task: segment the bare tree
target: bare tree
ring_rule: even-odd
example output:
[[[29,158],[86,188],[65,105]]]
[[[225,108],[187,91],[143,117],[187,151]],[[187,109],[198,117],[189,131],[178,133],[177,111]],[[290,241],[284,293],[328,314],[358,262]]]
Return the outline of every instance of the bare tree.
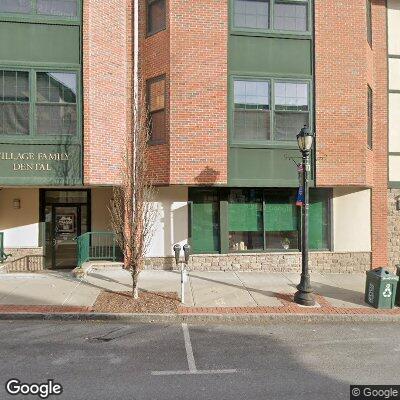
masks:
[[[111,224],[116,236],[116,240],[124,255],[124,268],[132,273],[132,294],[133,298],[138,299],[138,277],[144,266],[145,256],[152,237],[154,223],[157,211],[153,204],[155,191],[149,174],[147,152],[150,127],[144,96],[140,94],[140,98],[134,99],[133,104],[131,131],[127,136],[121,174],[122,184],[113,188],[113,200],[110,208]],[[139,96],[135,90],[134,97]]]

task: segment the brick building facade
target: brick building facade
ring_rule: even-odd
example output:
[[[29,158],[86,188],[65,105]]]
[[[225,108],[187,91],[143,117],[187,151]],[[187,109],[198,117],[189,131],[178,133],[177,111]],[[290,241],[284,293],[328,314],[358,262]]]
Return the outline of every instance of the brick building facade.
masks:
[[[399,254],[400,122],[398,108],[400,93],[400,35],[400,0],[355,0],[351,2],[300,0],[231,0],[217,1],[139,0],[139,50],[140,82],[146,97],[152,129],[149,145],[149,159],[157,193],[154,203],[158,215],[146,265],[150,268],[173,268],[172,245],[189,242],[193,250],[193,269],[294,270],[300,269],[300,213],[295,204],[299,178],[296,165],[300,160],[295,134],[306,124],[316,133],[313,163],[310,216],[311,269],[320,271],[349,272],[398,263]],[[2,171],[0,178],[0,227],[7,250],[17,255],[19,265],[28,256],[42,254],[45,267],[72,267],[76,262],[73,238],[89,231],[111,231],[107,208],[112,198],[112,187],[120,183],[119,174],[126,136],[131,128],[133,73],[133,10],[131,0],[75,0],[71,9],[61,4],[46,8],[39,0],[36,9],[0,9],[0,29],[9,34],[0,46],[6,50],[0,62],[4,94],[14,84],[16,97],[3,98],[3,104],[29,104],[29,118],[25,125],[22,111],[3,119],[0,134]],[[70,53],[45,51],[58,41],[65,43]],[[63,104],[54,114],[43,111],[55,102]],[[34,58],[23,45],[27,41],[37,50]],[[21,163],[17,156],[25,154],[32,159]],[[48,98],[44,95],[42,79],[46,78]],[[44,170],[35,174],[29,171],[43,166]],[[43,162],[44,157],[64,160]],[[29,90],[19,87],[24,80]]]

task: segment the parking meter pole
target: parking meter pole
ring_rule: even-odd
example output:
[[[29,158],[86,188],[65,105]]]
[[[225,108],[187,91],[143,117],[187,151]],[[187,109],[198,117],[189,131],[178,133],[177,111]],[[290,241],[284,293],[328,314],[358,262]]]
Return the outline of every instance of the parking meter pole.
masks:
[[[181,276],[181,302],[183,305],[185,301],[184,294],[184,288],[185,274],[184,263],[182,263]]]

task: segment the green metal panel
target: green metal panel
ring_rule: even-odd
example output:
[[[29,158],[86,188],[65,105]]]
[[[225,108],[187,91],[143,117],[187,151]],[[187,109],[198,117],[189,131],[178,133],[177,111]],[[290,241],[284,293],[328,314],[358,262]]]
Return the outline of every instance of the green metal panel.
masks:
[[[219,204],[219,196],[215,191],[199,190],[200,191],[192,190],[189,195],[192,202],[191,205],[191,225],[192,229],[191,236],[191,241],[194,253],[212,253],[219,252],[220,248],[220,227]]]
[[[82,184],[81,151],[81,145],[73,144],[0,144],[0,184],[13,185],[75,185]]]
[[[228,216],[229,226],[229,231],[238,232],[255,232],[262,231],[263,227],[262,216],[262,204],[252,203],[230,203],[228,207],[229,212]]]
[[[327,249],[329,248],[328,239],[328,201],[325,193],[318,192],[312,191],[310,194],[309,223],[309,245],[310,249],[316,250]]]
[[[293,201],[288,203],[288,197],[283,197],[267,196],[266,198],[264,219],[265,223],[265,231],[270,232],[285,232],[296,231],[298,228],[298,223],[297,225],[298,217],[297,209]],[[291,198],[289,200],[293,199]]]
[[[230,35],[229,40],[229,60],[228,65],[230,73],[234,73],[239,74],[244,73],[256,75],[257,74],[274,74],[284,76],[300,75],[309,76],[312,74],[312,40],[297,39],[277,38],[250,36],[242,36]]]
[[[231,147],[229,157],[229,177],[228,182],[229,186],[260,187],[298,187],[299,183],[298,178],[298,174],[296,166],[291,158],[300,161],[299,150],[294,148],[290,149],[280,148],[251,148]]]
[[[23,62],[46,64],[52,63],[59,64],[80,64],[80,26],[75,26],[40,24],[6,22],[0,22],[0,51],[2,63],[25,63]]]

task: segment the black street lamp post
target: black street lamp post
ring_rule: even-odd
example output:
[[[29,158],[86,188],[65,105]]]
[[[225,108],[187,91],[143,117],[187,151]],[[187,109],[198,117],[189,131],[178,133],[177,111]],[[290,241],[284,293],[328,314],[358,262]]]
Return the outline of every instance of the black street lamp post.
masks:
[[[309,176],[311,168],[310,165],[310,153],[312,148],[314,136],[306,126],[304,127],[297,136],[298,145],[302,154],[303,180],[304,201],[302,207],[302,215],[301,223],[302,229],[301,240],[302,262],[302,267],[301,280],[297,288],[298,290],[294,297],[294,301],[298,304],[305,306],[315,306],[315,299],[313,294],[313,290],[311,286],[308,264],[309,248],[309,229],[308,225],[309,213]]]

